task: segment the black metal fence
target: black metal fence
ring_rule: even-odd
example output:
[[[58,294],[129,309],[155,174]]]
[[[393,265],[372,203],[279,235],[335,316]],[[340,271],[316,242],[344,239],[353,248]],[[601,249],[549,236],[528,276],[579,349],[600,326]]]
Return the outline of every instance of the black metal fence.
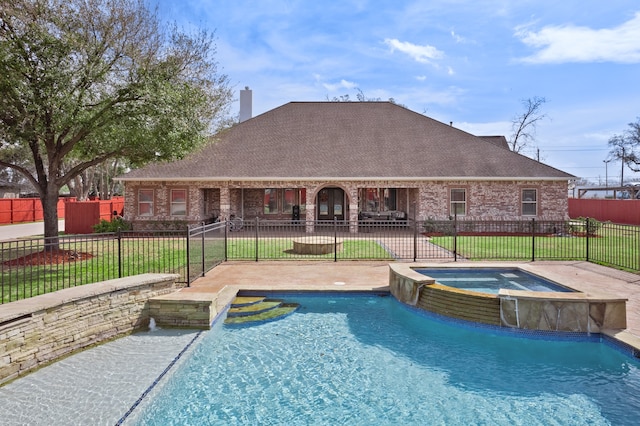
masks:
[[[190,227],[187,233],[187,271],[188,283],[192,282],[197,278],[203,276],[207,272],[226,259],[226,232],[228,224],[221,222],[204,225],[200,227]]]
[[[80,285],[144,273],[180,273],[182,283],[187,283],[186,262],[187,252],[185,232],[167,231],[141,232],[125,231],[116,233],[64,236],[56,238],[32,238],[0,242],[0,303],[5,303]]]
[[[82,236],[64,236],[51,240],[40,238],[0,242],[0,304],[79,285],[149,272],[180,274],[182,284],[188,285],[224,260],[389,260],[414,261],[448,259],[456,261],[471,260],[571,260],[588,261],[640,273],[640,227],[598,222],[594,220],[544,221],[469,221],[452,219],[441,221],[282,221],[262,220],[216,223],[191,228],[186,231],[123,232]]]
[[[573,260],[590,261],[633,271],[640,271],[640,227],[598,222],[594,220],[580,219],[564,221],[542,221],[538,220],[512,221],[474,221],[454,220],[402,221],[362,221],[358,222],[338,221],[264,221],[257,220],[243,223],[242,227],[232,232],[227,229],[225,241],[225,259],[234,260],[368,260],[396,260],[413,261],[435,259],[469,260]]]

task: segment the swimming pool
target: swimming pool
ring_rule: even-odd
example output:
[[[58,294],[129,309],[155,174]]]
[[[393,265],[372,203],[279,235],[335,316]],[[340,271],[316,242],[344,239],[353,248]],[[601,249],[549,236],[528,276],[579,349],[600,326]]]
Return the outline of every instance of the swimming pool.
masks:
[[[547,292],[569,292],[574,291],[556,283],[515,268],[416,268],[415,271],[432,278],[444,285],[456,288],[491,294],[498,294],[500,288],[508,289]]]
[[[131,425],[232,424],[364,424],[389,425],[438,424],[457,425],[480,424],[504,425],[523,424],[601,424],[632,425],[640,420],[640,362],[603,343],[584,339],[548,341],[518,337],[497,330],[463,326],[444,321],[400,304],[394,298],[368,295],[289,295],[277,296],[302,305],[297,312],[279,321],[249,327],[225,326],[218,320],[210,332],[204,333],[188,355],[151,391],[125,423]]]

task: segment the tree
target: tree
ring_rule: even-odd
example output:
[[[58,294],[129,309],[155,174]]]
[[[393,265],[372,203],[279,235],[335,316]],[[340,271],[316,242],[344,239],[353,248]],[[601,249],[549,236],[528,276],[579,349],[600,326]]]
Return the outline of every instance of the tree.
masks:
[[[88,169],[112,158],[125,158],[134,166],[157,160],[171,160],[179,158],[204,143],[219,119],[227,113],[232,97],[227,77],[218,73],[212,34],[203,30],[189,35],[174,26],[162,26],[155,11],[148,10],[144,0],[13,0],[0,3],[0,150],[14,145],[29,151],[31,165],[10,162],[0,155],[0,167],[7,167],[25,176],[36,189],[43,204],[45,237],[52,237],[52,246],[57,246],[58,227],[57,202],[60,188]]]
[[[357,91],[356,96],[356,102],[382,102],[382,98],[372,98],[366,97],[364,93],[360,88],[356,88]],[[330,102],[352,102],[349,94],[345,94],[338,97],[335,96],[331,98],[326,94],[326,100]],[[393,104],[407,108],[405,105],[397,103],[394,98],[389,98],[388,101]]]
[[[620,135],[615,135],[610,138],[608,142],[611,149],[609,155],[611,159],[621,160],[621,186],[624,182],[624,166],[626,165],[631,170],[635,172],[640,172],[640,117],[638,117],[636,122],[628,123],[629,128]]]
[[[542,107],[546,100],[544,97],[536,97],[522,100],[524,111],[512,119],[512,134],[508,142],[512,151],[519,153],[526,147],[530,146],[535,140],[535,134],[538,123],[547,117],[546,115],[541,112]]]

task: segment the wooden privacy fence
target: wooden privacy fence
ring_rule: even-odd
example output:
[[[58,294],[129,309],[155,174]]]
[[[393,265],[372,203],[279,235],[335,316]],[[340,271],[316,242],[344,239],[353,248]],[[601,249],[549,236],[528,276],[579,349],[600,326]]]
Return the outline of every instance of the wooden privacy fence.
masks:
[[[121,215],[124,205],[124,197],[114,197],[109,200],[102,200],[75,202],[67,203],[66,207],[65,224],[65,234],[88,234],[93,233],[93,226],[97,224],[102,220],[112,221],[114,215],[114,211]]]
[[[587,199],[569,198],[569,214],[570,218],[587,217],[593,218],[599,221],[609,221],[614,223],[634,225],[640,225],[640,200],[624,200],[602,199]]]
[[[12,224],[38,221],[43,220],[43,211],[41,202],[39,198],[12,198],[10,199],[0,199],[0,224]],[[60,198],[57,206],[59,219],[65,218],[65,207],[68,202],[75,201],[75,198]]]

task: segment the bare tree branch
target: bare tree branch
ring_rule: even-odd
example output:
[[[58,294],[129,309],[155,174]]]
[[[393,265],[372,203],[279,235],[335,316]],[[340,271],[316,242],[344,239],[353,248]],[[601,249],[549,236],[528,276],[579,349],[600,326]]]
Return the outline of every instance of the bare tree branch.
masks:
[[[547,100],[543,97],[535,97],[523,100],[524,112],[515,116],[512,120],[512,134],[508,142],[512,151],[520,153],[525,148],[531,145],[535,140],[536,129],[539,122],[547,118],[547,115],[541,112],[542,107]]]

